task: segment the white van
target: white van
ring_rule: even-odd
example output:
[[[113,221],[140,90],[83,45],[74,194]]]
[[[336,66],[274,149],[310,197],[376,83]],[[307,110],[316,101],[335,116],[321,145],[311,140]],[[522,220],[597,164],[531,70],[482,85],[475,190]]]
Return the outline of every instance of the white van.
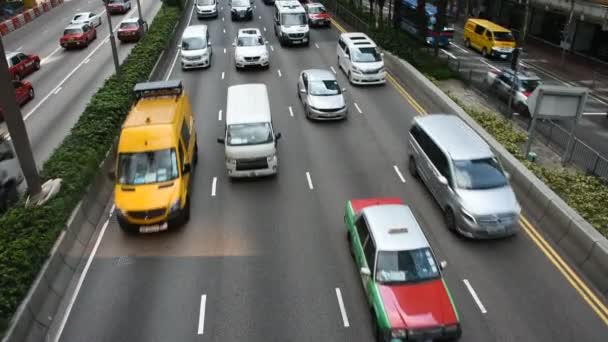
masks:
[[[184,30],[179,46],[177,47],[181,49],[181,61],[182,69],[201,67],[210,67],[211,64],[212,50],[208,29],[206,25],[195,25],[189,26]]]
[[[277,36],[281,44],[281,45],[290,44],[300,44],[309,45],[310,41],[310,32],[306,12],[303,6],[296,0],[290,0],[286,1],[275,1],[274,27],[275,35]]]
[[[378,49],[376,44],[364,33],[355,32],[353,33],[342,33],[339,38],[337,46],[337,53],[338,65],[346,74],[351,84],[384,84],[386,80],[385,70],[383,60],[383,54]]]
[[[218,138],[218,142],[225,145],[225,159],[229,177],[255,177],[277,174],[278,160],[276,150],[277,141],[282,137],[280,133],[274,133],[267,89],[264,84],[242,84],[228,87],[224,137]]]

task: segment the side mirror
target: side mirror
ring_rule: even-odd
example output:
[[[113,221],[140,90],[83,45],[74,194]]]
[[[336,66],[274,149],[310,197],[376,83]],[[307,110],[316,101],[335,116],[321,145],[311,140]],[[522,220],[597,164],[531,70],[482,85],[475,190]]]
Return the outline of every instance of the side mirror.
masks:
[[[108,177],[111,181],[115,181],[116,179],[116,172],[113,168],[112,170],[108,171]]]
[[[443,185],[447,185],[448,183],[447,178],[441,175],[438,178],[439,183],[441,183]]]
[[[279,132],[275,134],[275,139],[278,140],[282,137],[282,134]]]
[[[221,144],[225,144],[225,138],[217,138],[217,142]]]
[[[183,174],[187,174],[191,172],[191,164],[187,163],[183,165]]]
[[[345,58],[350,60],[350,56],[351,55],[347,54],[346,53]]]
[[[366,267],[362,267],[360,270],[361,275],[368,276],[372,275],[371,274],[371,273],[370,269]]]
[[[306,94],[307,92],[305,88],[301,88],[300,91],[302,94]]]
[[[441,270],[445,269],[446,268],[448,264],[447,265],[447,261],[444,260],[440,262],[440,266],[439,264]]]
[[[506,179],[510,180],[511,178],[511,176],[509,172],[504,171],[504,175],[506,178]]]

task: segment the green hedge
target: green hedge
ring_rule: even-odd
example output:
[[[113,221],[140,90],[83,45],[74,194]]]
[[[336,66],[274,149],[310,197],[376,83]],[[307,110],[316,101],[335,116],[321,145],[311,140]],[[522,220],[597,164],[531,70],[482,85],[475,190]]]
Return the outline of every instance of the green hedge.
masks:
[[[0,332],[5,331],[13,313],[27,292],[69,216],[98,171],[98,167],[119,132],[120,127],[134,100],[132,90],[136,83],[146,80],[163,49],[168,45],[173,28],[179,20],[180,10],[174,7],[168,7],[159,11],[144,39],[134,47],[121,67],[121,80],[117,79],[115,75],[109,78],[92,98],[70,133],[44,164],[41,173],[43,179],[59,178],[63,180],[61,192],[44,206],[29,209],[25,209],[22,204],[9,209],[0,219]]]
[[[577,170],[571,170],[563,168],[548,168],[538,164],[532,163],[524,158],[521,147],[527,140],[526,134],[514,128],[511,122],[494,113],[481,111],[462,104],[459,100],[448,94],[456,102],[489,133],[511,153],[525,165],[542,181],[546,184],[604,236],[608,238],[608,186],[597,177],[587,175]]]

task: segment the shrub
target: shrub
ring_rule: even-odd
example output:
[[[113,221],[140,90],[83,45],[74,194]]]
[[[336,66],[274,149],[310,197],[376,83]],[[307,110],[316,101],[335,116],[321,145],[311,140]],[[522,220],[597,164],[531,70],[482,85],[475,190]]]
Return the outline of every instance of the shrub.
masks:
[[[108,150],[112,144],[134,100],[132,89],[136,83],[146,80],[161,52],[169,43],[172,31],[179,18],[180,10],[171,6],[159,11],[151,26],[148,33],[133,49],[121,67],[121,79],[113,75],[108,79],[92,98],[70,133],[44,164],[41,173],[42,179],[63,178],[63,184],[60,193],[44,206],[28,209],[24,208],[23,203],[8,210],[0,219],[0,332],[5,330],[13,313],[27,292],[69,216],[95,175]]]

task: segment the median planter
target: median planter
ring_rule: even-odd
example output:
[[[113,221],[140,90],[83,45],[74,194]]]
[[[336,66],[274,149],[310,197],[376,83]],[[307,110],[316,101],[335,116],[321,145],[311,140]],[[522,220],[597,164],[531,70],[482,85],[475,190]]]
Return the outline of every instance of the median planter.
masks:
[[[162,51],[169,43],[175,26],[179,20],[180,11],[177,7],[167,7],[159,12],[151,25],[148,33],[133,49],[121,67],[121,76],[120,81],[115,75],[110,77],[90,100],[81,116],[69,134],[44,164],[41,173],[43,179],[59,178],[63,179],[62,189],[56,197],[43,206],[28,209],[24,208],[23,203],[8,210],[0,219],[0,332],[4,333],[15,310],[26,294],[68,219],[99,170],[99,166],[116,137],[122,123],[134,101],[132,90],[136,83],[146,81]]]

